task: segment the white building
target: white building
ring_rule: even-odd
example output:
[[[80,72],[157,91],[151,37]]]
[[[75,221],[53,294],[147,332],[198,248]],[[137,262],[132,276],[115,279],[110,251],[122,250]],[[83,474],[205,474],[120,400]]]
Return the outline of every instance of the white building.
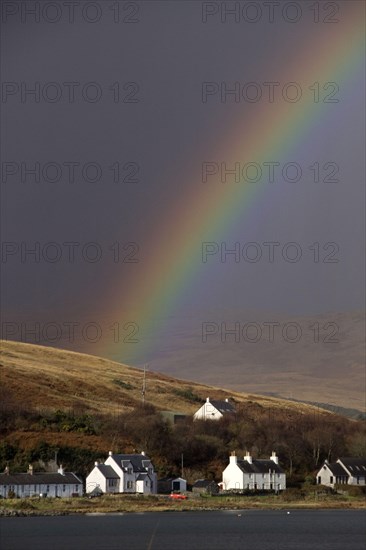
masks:
[[[274,451],[269,459],[253,459],[251,455],[247,452],[243,459],[239,459],[234,453],[231,454],[229,464],[222,473],[223,477],[222,488],[227,491],[234,490],[271,490],[278,491],[286,489],[286,475],[283,469],[279,466],[278,459]]]
[[[338,459],[335,463],[330,463],[326,460],[318,472],[316,477],[317,481],[317,484],[333,487],[337,484],[343,484],[365,486],[366,484],[366,458],[354,458],[344,457]]]
[[[195,420],[217,420],[221,418],[226,414],[230,414],[235,413],[235,407],[226,398],[224,401],[216,400],[212,400],[211,402],[209,397],[207,397],[206,401],[194,415],[193,418]]]
[[[109,456],[102,465],[96,462],[94,467],[86,479],[86,492],[90,493],[94,491],[99,490],[105,493],[132,493],[153,494],[157,493],[157,477],[151,460],[146,456],[144,452],[140,454],[114,454],[109,450]]]
[[[18,473],[12,474],[7,467],[5,472],[0,474],[0,496],[5,498],[9,497],[9,494],[18,497],[42,496],[53,497],[63,497],[82,496],[83,492],[83,485],[81,480],[73,473],[64,471],[61,465],[56,473],[35,473],[32,466],[30,465],[27,473]]]

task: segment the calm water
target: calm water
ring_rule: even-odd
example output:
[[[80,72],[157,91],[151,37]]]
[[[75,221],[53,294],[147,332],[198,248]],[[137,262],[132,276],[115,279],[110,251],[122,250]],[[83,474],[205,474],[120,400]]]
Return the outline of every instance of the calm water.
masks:
[[[364,511],[293,511],[289,514],[285,511],[250,511],[159,513],[85,516],[4,518],[0,521],[0,550],[155,550],[299,550],[366,550],[366,516]]]

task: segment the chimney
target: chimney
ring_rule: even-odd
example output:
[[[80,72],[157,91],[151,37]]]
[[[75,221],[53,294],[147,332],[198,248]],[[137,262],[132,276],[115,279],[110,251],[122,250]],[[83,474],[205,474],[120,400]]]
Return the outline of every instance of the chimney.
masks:
[[[237,464],[237,457],[235,452],[234,450],[231,454],[230,459],[230,464]]]
[[[28,474],[33,475],[33,467],[30,463],[28,466]]]
[[[99,464],[98,460],[97,462],[96,460],[94,463],[95,466],[98,466]]]
[[[145,452],[143,451],[141,451],[141,455],[145,456]]]
[[[64,476],[65,474],[64,469],[61,463],[60,466],[58,468],[57,472],[62,475]]]
[[[252,464],[252,457],[248,451],[247,450],[244,457],[244,461],[245,460],[250,464]]]
[[[207,404],[208,403],[210,402],[210,398],[208,396],[206,399]]]
[[[228,403],[229,401],[229,399],[227,398],[225,398],[225,402]]]
[[[113,454],[113,452],[111,451],[109,451],[109,456],[112,456]]]
[[[8,464],[5,468],[5,469],[4,473],[8,475],[9,475],[10,472]]]
[[[271,455],[270,459],[277,464],[278,464],[278,458],[275,451],[272,451],[272,455]]]

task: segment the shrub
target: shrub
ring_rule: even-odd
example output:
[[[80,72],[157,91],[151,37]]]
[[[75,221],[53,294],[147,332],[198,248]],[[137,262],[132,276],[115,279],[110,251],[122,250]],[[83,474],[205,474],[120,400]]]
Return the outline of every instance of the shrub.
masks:
[[[135,388],[134,387],[132,384],[121,381],[123,380],[117,379],[113,379],[113,383],[124,389],[130,390]]]
[[[337,485],[335,489],[346,492],[348,496],[355,497],[360,497],[366,495],[366,486]]]
[[[173,392],[176,395],[188,401],[195,403],[202,403],[202,398],[193,392],[191,388],[186,390],[180,389],[174,389]]]
[[[289,488],[285,490],[287,491],[283,491],[282,495],[282,499],[287,502],[292,501],[303,500],[305,496],[303,491],[297,488]]]

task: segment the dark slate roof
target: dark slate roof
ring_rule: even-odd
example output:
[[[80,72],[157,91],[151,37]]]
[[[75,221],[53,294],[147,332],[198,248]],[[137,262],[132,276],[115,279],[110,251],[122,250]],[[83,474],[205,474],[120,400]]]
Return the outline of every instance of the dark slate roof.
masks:
[[[168,477],[160,478],[158,481],[158,483],[163,483],[176,481],[181,480],[186,481],[186,480],[180,477],[176,477],[166,476]]]
[[[245,473],[268,473],[270,469],[273,473],[284,473],[284,470],[277,464],[273,460],[269,459],[253,459],[251,464],[246,460],[242,460],[238,459],[237,463],[240,469]]]
[[[112,467],[112,466],[101,464],[100,464],[96,466],[100,472],[104,475],[105,478],[110,479],[119,479],[119,476]]]
[[[193,487],[198,488],[204,488],[212,484],[213,484],[217,485],[215,481],[211,480],[203,479],[198,479],[193,485]]]
[[[148,474],[146,472],[144,473],[140,473],[136,479],[136,481],[138,481],[145,480],[147,476],[149,478]]]
[[[230,402],[218,400],[211,400],[210,403],[218,410],[222,413],[235,412],[235,407]]]
[[[354,476],[365,476],[366,474],[366,458],[360,457],[362,458],[354,457],[343,457],[338,459],[338,461],[342,463],[351,473]]]
[[[348,475],[347,471],[338,463],[337,462],[333,463],[328,463],[326,464],[334,476],[348,476]]]
[[[150,458],[145,455],[139,454],[113,454],[112,457],[116,462],[120,466],[123,468],[127,468],[129,462],[131,463],[134,472],[145,472],[147,467],[151,463]]]
[[[76,475],[70,472],[65,472],[64,476],[59,473],[35,473],[31,474],[27,473],[16,473],[12,474],[0,473],[0,485],[22,485],[45,484],[81,484],[82,482]]]

